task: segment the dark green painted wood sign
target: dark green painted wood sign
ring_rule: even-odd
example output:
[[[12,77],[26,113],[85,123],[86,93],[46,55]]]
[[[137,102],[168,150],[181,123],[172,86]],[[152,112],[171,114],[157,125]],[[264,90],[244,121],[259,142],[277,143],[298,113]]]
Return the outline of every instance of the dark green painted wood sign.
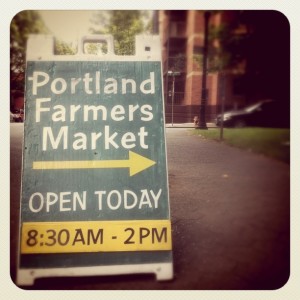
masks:
[[[36,277],[96,275],[148,272],[155,272],[158,279],[172,279],[172,250],[164,127],[164,114],[162,90],[161,63],[160,58],[155,58],[155,50],[152,59],[137,56],[129,59],[112,56],[105,60],[101,59],[62,57],[58,59],[54,56],[44,59],[27,59],[24,155],[21,203],[20,242],[20,254],[18,280],[20,284],[31,284]],[[136,42],[143,46],[150,42],[146,39],[141,39]]]

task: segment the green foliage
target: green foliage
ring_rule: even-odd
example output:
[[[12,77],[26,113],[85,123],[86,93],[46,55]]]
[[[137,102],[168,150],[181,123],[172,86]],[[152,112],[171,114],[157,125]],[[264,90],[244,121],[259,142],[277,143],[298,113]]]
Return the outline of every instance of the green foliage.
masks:
[[[48,31],[41,18],[38,12],[29,10],[23,11],[17,14],[12,20],[10,28],[10,73],[11,89],[23,91],[24,89],[24,74],[25,70],[26,50],[26,45],[29,34],[47,33]]]
[[[208,36],[208,71],[213,72],[226,71],[227,69],[234,68],[243,61],[246,57],[244,50],[247,35],[245,31],[238,31],[242,28],[245,28],[245,26],[239,22],[230,22],[228,23],[223,23],[217,26],[213,25],[209,25]],[[194,61],[200,66],[202,65],[202,61],[203,57],[201,50],[200,53],[195,53],[194,57]],[[210,11],[210,19],[215,15],[224,13],[221,11]]]
[[[20,47],[25,48],[27,39],[30,34],[47,33],[48,31],[43,22],[38,12],[36,11],[26,10],[28,11],[23,11],[19,13],[12,19],[11,26],[11,42],[10,44],[12,48],[17,45]]]
[[[212,25],[210,28],[209,42],[210,40],[209,59],[209,67],[211,71],[223,71],[229,68],[234,68],[245,59],[245,54],[243,50],[245,45],[246,37],[244,32],[240,33],[237,33],[237,28],[233,25],[229,23],[223,24],[217,27]],[[214,46],[217,41],[218,47]]]
[[[56,55],[74,55],[76,53],[76,49],[73,48],[72,45],[60,40],[56,40],[55,42],[55,46],[54,53]]]
[[[151,27],[143,20],[147,19],[148,13],[143,11],[121,10],[114,10],[107,12],[101,12],[95,15],[94,22],[95,26],[101,26],[105,29],[92,29],[93,33],[111,34],[114,38],[114,43],[115,53],[118,55],[131,55],[135,53],[135,36],[145,32]]]
[[[250,128],[228,128],[224,129],[224,138],[223,140],[225,144],[247,150],[253,152],[258,153],[289,163],[290,159],[290,129],[266,128]],[[218,140],[220,135],[219,129],[199,130],[192,130],[191,133],[202,137],[207,139]]]
[[[290,63],[289,59],[290,51],[290,32],[289,23],[285,16],[277,11],[267,10],[256,11],[246,10],[238,10],[234,11],[217,11],[210,14],[210,19],[214,18],[217,13],[223,21],[220,25],[212,25],[216,22],[210,22],[208,38],[209,43],[208,50],[208,72],[234,73],[239,82],[238,87],[239,93],[245,95],[248,99],[263,98],[270,98],[285,102],[289,100],[289,69]],[[200,47],[193,60],[200,66],[202,65],[202,49]]]

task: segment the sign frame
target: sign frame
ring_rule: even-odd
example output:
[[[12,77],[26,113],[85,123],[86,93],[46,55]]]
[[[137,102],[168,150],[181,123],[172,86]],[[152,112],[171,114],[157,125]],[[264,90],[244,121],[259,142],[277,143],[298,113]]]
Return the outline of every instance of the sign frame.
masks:
[[[112,37],[105,35],[84,36],[81,40],[77,55],[53,55],[54,37],[46,35],[33,35],[28,38],[27,49],[26,103],[25,116],[20,226],[19,255],[17,278],[17,285],[33,285],[36,278],[62,276],[86,276],[149,273],[154,273],[157,280],[169,280],[173,278],[173,264],[166,148],[160,41],[158,36],[136,36],[136,55],[120,57],[114,54]],[[67,97],[80,97],[75,88],[81,80],[82,90],[87,94],[95,93],[99,94],[112,91],[117,86],[111,75],[110,87],[106,84],[101,92],[100,71],[95,71],[93,80],[89,72],[96,64],[96,69],[104,64],[106,69],[121,70],[124,63],[123,75],[130,69],[135,70],[128,82],[148,98],[143,107],[136,104],[129,106],[128,117],[121,105],[107,106],[111,111],[111,117],[115,122],[127,117],[134,124],[134,113],[140,108],[140,131],[125,132],[117,144],[115,140],[121,130],[119,125],[111,128],[109,124],[101,127],[103,131],[94,134],[94,139],[91,143],[95,144],[99,137],[105,138],[102,153],[112,153],[115,159],[109,159],[104,154],[99,160],[89,159],[80,160],[78,155],[72,160],[64,160],[64,155],[60,155],[60,161],[50,160],[47,151],[50,146],[54,149],[68,143],[67,138],[63,138],[64,132],[60,130],[55,141],[55,134],[48,129],[50,108],[46,108],[50,94],[58,99],[67,89],[67,81],[62,77],[55,77],[59,72],[59,66],[63,70],[74,66],[81,76],[80,80],[71,78],[72,82]],[[31,192],[38,186],[47,185],[47,175],[38,179],[48,172],[66,172],[74,169],[77,175],[82,169],[101,170],[110,178],[111,167],[116,172],[125,174],[135,182],[131,185],[124,179],[124,190],[97,191],[99,211],[105,201],[111,211],[116,211],[121,198],[125,207],[116,218],[104,212],[104,219],[95,220],[95,217],[74,219],[71,214],[66,220],[59,217],[53,220],[48,217],[51,213],[52,205],[60,203],[60,212],[68,210],[70,192],[54,193]],[[122,253],[115,263],[94,265],[90,263],[86,265],[39,265],[44,254],[51,258],[60,253],[64,255],[88,254],[96,254],[110,252],[113,256]],[[150,189],[140,188],[140,196],[135,188],[141,183],[136,178],[143,176],[138,174],[151,171],[152,181],[162,176],[162,189]],[[86,54],[83,45],[86,43],[103,42],[107,43],[107,53],[103,56]],[[150,136],[154,139],[158,136],[161,147],[159,160],[146,157],[135,150],[147,150],[158,146],[146,142]],[[77,247],[77,243],[85,244],[86,238],[99,242],[105,233],[105,239],[112,227],[118,235],[110,234],[110,242],[101,243],[102,248]],[[125,208],[133,207],[133,202],[142,212],[145,205],[151,207],[150,219],[146,218],[147,212],[131,219]],[[154,106],[149,105],[150,94],[157,94],[160,102],[158,106],[161,110],[159,120],[155,120]],[[79,132],[81,139],[73,142],[73,150],[84,146],[84,134]],[[84,194],[73,194],[73,202],[83,206]],[[120,232],[127,230],[136,240],[124,236],[122,245]],[[42,90],[48,83],[49,89],[37,99],[38,90]],[[52,115],[52,124],[63,118],[61,114]],[[130,257],[138,253],[139,259],[129,259],[124,263],[126,254]],[[121,153],[121,159],[117,158],[122,147],[126,149],[128,154]],[[137,78],[144,74],[144,68],[150,72],[137,82]],[[77,229],[88,226],[85,235]],[[110,245],[116,239],[120,240],[115,247]],[[52,74],[48,79],[45,65]],[[31,139],[42,138],[42,142],[33,142]],[[94,145],[93,154],[97,154],[98,148]],[[56,68],[52,73],[51,68],[53,61]],[[32,156],[42,159],[32,162]],[[76,111],[79,106],[78,102],[72,109]],[[37,134],[39,125],[44,130]],[[62,245],[53,245],[54,239]],[[124,245],[124,239],[132,245]],[[57,108],[63,105],[58,101]],[[29,131],[35,132],[32,138]],[[31,125],[35,119],[35,128]],[[47,138],[43,137],[48,132]]]

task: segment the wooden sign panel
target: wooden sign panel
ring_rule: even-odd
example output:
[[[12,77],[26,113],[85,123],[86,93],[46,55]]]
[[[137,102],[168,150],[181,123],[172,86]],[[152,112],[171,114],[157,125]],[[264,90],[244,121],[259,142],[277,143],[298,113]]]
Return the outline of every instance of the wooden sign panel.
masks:
[[[155,273],[158,279],[171,279],[173,275],[171,233],[164,125],[164,116],[159,37],[137,37],[136,46],[138,55],[121,57],[113,55],[111,38],[104,36],[93,36],[93,40],[105,40],[109,46],[107,56],[94,56],[81,54],[73,56],[55,56],[51,54],[53,38],[45,36],[34,36],[29,39],[26,75],[26,97],[20,232],[20,253],[18,275],[18,284],[32,284],[37,277],[104,275],[135,273]]]

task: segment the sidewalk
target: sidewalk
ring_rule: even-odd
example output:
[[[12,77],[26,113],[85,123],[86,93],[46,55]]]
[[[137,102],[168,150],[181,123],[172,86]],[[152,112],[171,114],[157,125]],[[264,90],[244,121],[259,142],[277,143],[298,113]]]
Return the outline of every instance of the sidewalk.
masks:
[[[289,275],[289,211],[290,207],[289,184],[289,165],[255,154],[195,136],[190,135],[186,129],[167,129],[168,163],[172,220],[173,224],[173,245],[175,269],[177,277],[180,281],[180,289],[276,289],[285,284]]]

